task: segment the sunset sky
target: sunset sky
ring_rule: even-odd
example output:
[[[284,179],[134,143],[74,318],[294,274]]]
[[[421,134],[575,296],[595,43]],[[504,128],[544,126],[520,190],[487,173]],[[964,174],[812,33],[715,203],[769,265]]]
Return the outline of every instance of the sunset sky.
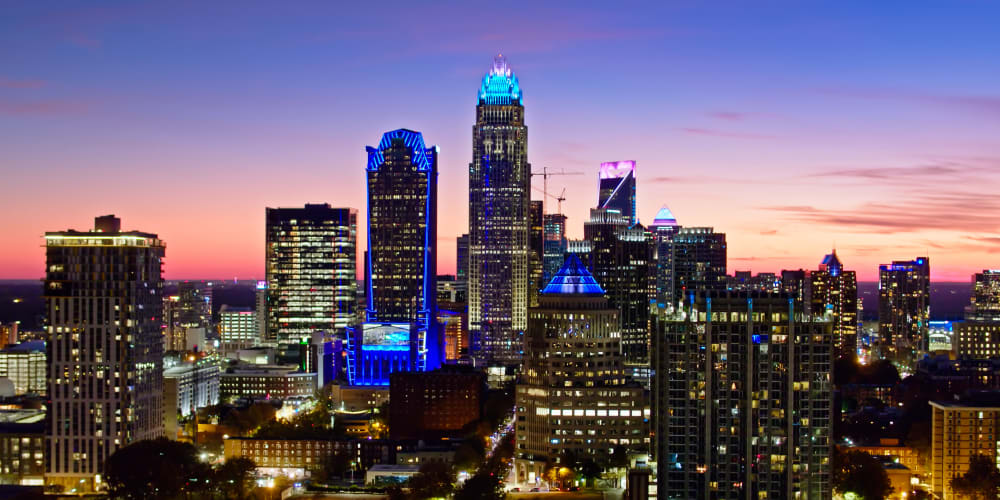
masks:
[[[454,272],[455,236],[467,231],[467,188],[476,92],[496,52],[506,54],[523,88],[532,167],[584,173],[549,179],[551,193],[565,191],[570,237],[580,237],[588,209],[597,203],[597,172],[601,161],[637,160],[639,221],[649,224],[660,205],[667,204],[683,226],[712,226],[728,235],[730,271],[814,268],[834,244],[842,261],[864,281],[877,277],[877,264],[929,254],[935,281],[968,281],[970,273],[1000,264],[1000,5],[988,2],[727,2],[725,10],[699,2],[618,3],[493,2],[426,6],[419,2],[112,2],[0,2],[0,279],[39,278],[44,272],[43,232],[91,227],[94,215],[115,213],[126,228],[158,233],[167,243],[166,278],[263,278],[265,208],[323,202],[365,210],[365,145],[376,145],[384,131],[405,127],[423,132],[426,143],[440,146],[439,271]]]

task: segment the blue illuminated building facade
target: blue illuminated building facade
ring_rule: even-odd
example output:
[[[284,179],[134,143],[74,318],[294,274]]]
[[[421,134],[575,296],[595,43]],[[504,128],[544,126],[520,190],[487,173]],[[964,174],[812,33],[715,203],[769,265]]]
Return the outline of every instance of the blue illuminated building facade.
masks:
[[[389,374],[399,371],[424,371],[436,369],[440,365],[443,354],[443,343],[437,321],[436,259],[437,171],[437,147],[426,147],[421,133],[405,129],[384,133],[378,147],[367,147],[368,243],[366,265],[367,303],[365,323],[351,329],[348,336],[348,380],[353,385],[389,385]]]
[[[616,210],[628,219],[630,224],[638,223],[636,208],[636,176],[635,172],[636,162],[630,161],[605,162],[601,164],[599,176],[599,199],[598,204],[599,208]]]
[[[527,325],[529,298],[529,239],[530,167],[527,157],[527,128],[525,124],[521,89],[517,78],[504,57],[497,55],[489,72],[483,79],[477,97],[476,122],[473,128],[473,156],[469,168],[469,276],[468,280],[470,351],[477,363],[488,365],[502,365],[519,363],[522,353],[522,337]]]

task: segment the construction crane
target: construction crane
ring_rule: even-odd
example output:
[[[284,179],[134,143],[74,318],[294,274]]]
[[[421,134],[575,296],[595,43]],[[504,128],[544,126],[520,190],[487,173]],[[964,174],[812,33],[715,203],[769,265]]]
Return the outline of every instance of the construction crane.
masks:
[[[543,196],[542,200],[543,204],[543,213],[545,213],[545,199],[552,196],[548,194],[547,185],[548,176],[583,175],[583,172],[574,171],[572,172],[566,172],[564,169],[557,172],[548,172],[547,167],[543,167],[541,172],[532,172],[529,174],[533,177],[538,176],[542,176],[543,180],[543,188],[542,190]],[[560,203],[560,214],[561,212],[561,201]],[[553,196],[553,198],[558,198]]]
[[[566,191],[565,186],[562,191],[558,197],[556,197],[557,203],[558,204],[557,213],[561,215],[563,214],[561,207],[561,205],[562,201],[566,200],[565,196],[564,196]]]

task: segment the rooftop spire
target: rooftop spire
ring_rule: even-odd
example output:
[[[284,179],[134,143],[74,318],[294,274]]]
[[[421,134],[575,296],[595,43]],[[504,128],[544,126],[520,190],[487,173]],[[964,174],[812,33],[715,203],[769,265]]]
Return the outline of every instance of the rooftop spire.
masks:
[[[483,78],[478,97],[479,104],[497,105],[520,104],[522,99],[522,93],[518,81],[507,60],[501,53],[494,57],[489,71]]]

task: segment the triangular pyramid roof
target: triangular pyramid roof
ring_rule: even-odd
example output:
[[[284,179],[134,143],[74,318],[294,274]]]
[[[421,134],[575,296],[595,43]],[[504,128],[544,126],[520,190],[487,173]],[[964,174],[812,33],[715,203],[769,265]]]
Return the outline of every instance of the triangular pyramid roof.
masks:
[[[670,210],[666,205],[663,205],[656,214],[653,222],[653,226],[673,226],[677,225],[676,219]]]
[[[590,272],[575,254],[570,254],[566,259],[564,264],[541,292],[543,294],[569,294],[592,295],[604,295],[604,291]]]

